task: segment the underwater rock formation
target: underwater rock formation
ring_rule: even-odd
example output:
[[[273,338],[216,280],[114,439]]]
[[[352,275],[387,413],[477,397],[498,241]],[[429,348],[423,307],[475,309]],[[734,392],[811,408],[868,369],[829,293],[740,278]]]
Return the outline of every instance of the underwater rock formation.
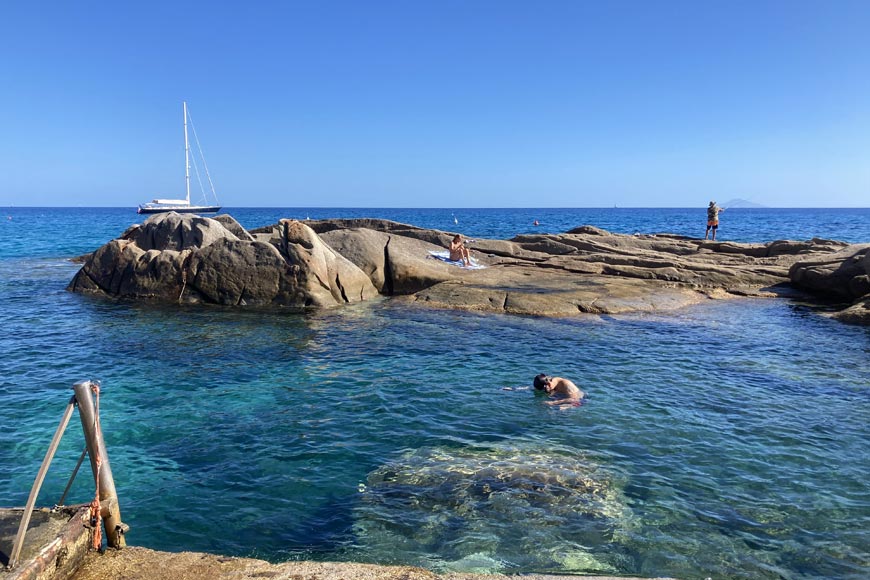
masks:
[[[618,544],[632,526],[632,514],[621,491],[624,481],[575,450],[542,449],[528,444],[462,448],[437,448],[414,451],[369,473],[355,512],[356,541],[367,554],[376,554],[380,558],[401,552],[400,561],[415,561],[437,571],[506,572],[516,568],[578,573],[613,573],[622,567]],[[442,561],[432,562],[430,553],[442,553]]]

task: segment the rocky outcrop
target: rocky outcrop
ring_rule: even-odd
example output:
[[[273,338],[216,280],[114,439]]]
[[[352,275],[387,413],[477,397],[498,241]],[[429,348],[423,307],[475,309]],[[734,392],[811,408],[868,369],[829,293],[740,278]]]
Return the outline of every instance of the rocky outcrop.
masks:
[[[502,311],[519,314],[566,315],[581,313],[614,313],[673,309],[705,299],[730,296],[771,296],[787,292],[788,268],[801,256],[841,249],[844,244],[822,241],[745,244],[706,241],[667,235],[618,235],[588,225],[563,234],[518,236],[508,241],[480,240],[473,248],[486,256],[491,268],[474,274],[473,279],[441,283],[415,294],[414,300],[447,307]]]
[[[833,314],[834,318],[853,324],[870,324],[870,244],[844,246],[838,251],[830,254],[817,256],[796,262],[789,271],[789,278],[794,285],[834,302],[849,304],[846,308]]]
[[[230,215],[213,218],[158,213],[90,255],[68,289],[110,296],[178,302],[252,306],[325,307],[367,300],[381,294],[432,307],[553,316],[672,309],[705,299],[732,296],[773,296],[789,291],[790,270],[808,288],[823,278],[820,272],[826,268],[839,272],[846,256],[851,256],[847,274],[837,273],[838,289],[848,277],[849,292],[860,292],[868,272],[857,273],[867,265],[854,257],[854,246],[829,240],[785,241],[757,244],[706,241],[671,235],[619,235],[586,225],[563,234],[520,235],[510,240],[478,240],[471,245],[473,257],[486,268],[472,271],[430,258],[430,252],[446,248],[453,234],[379,219],[300,221],[286,220],[246,232]]]
[[[129,228],[119,239],[111,241],[99,249],[88,259],[69,285],[68,290],[109,296],[174,302],[253,306],[324,307],[370,299],[378,294],[367,275],[346,259],[332,251],[308,228],[296,222],[283,222],[267,234],[254,237],[229,216],[219,216],[215,219],[171,213],[153,215],[142,224]]]

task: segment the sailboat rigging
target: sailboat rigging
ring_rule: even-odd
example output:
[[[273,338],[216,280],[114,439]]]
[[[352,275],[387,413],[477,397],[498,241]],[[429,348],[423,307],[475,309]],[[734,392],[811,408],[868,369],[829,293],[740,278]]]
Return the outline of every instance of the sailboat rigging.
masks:
[[[185,181],[186,195],[185,199],[155,199],[150,202],[138,205],[137,213],[142,214],[160,213],[174,211],[180,213],[217,213],[222,208],[217,203],[217,199],[213,184],[206,164],[194,125],[188,111],[186,100],[183,104],[183,118],[185,151]],[[188,122],[189,118],[199,154],[211,191],[212,196],[215,200],[215,205],[208,205],[195,157],[191,159],[188,135]],[[190,167],[192,160],[195,171],[206,205],[190,205]]]

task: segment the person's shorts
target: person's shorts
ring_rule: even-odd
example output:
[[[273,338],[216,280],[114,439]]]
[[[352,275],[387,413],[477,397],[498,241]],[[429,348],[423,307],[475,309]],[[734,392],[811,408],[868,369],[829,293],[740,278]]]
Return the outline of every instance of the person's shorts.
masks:
[[[714,227],[714,228],[718,227],[719,222],[718,221],[718,220],[711,220],[707,222],[707,226],[710,227]]]

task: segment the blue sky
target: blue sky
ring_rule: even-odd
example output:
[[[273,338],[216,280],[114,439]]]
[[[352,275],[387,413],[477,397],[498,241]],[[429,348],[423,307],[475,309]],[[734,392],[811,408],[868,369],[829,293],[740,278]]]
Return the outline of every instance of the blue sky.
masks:
[[[868,207],[870,198],[870,2],[612,1],[324,1],[296,2],[7,2],[0,23],[0,205],[85,206],[132,206],[155,197],[183,197],[182,100],[187,100],[223,206],[484,207],[685,207],[739,198],[774,207]]]

